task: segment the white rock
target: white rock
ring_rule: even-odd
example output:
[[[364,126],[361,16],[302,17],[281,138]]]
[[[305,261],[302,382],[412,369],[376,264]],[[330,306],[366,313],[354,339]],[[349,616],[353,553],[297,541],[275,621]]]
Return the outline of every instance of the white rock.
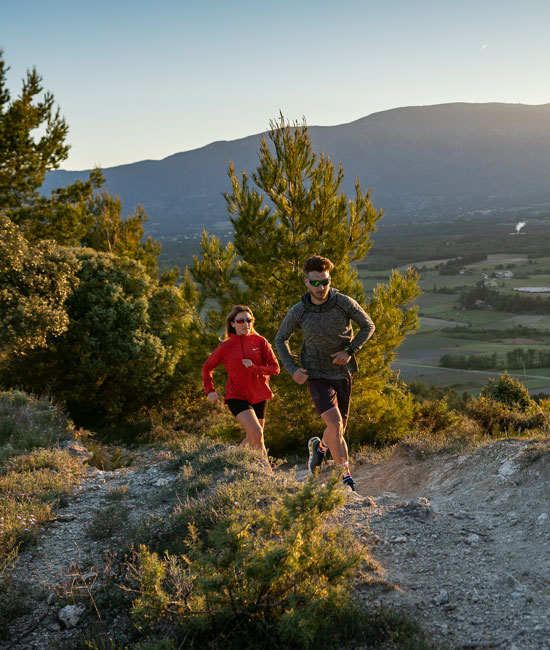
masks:
[[[511,458],[509,458],[503,463],[499,469],[498,474],[501,479],[505,479],[517,472],[517,466],[513,462]]]
[[[176,480],[173,476],[168,478],[159,478],[154,484],[154,486],[159,487],[163,487]]]
[[[480,539],[480,538],[477,534],[473,533],[472,532],[465,540],[466,543],[470,545],[475,545],[479,543]]]
[[[78,604],[74,605],[68,605],[61,609],[58,615],[59,620],[64,624],[67,629],[73,628],[77,626],[84,613],[86,608],[83,604]]]
[[[447,590],[443,588],[441,588],[438,595],[434,598],[434,602],[438,605],[442,605],[445,604],[449,602],[449,598]]]
[[[409,539],[405,536],[396,536],[393,541],[396,543],[406,543],[408,540]]]
[[[541,524],[545,523],[545,522],[548,518],[548,514],[546,513],[542,513],[538,518],[538,523]]]

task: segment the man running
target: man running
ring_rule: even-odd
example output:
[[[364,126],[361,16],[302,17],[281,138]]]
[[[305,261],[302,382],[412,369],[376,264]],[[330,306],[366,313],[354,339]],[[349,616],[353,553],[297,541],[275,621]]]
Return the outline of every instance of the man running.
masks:
[[[312,473],[323,462],[327,448],[341,471],[344,485],[355,491],[355,484],[349,470],[349,459],[344,434],[348,418],[353,374],[357,369],[355,354],[372,335],[375,328],[373,321],[355,300],[330,287],[331,280],[330,273],[334,266],[328,258],[314,256],[307,259],[304,265],[305,283],[308,290],[286,315],[275,337],[275,346],[285,368],[298,384],[307,383],[314,406],[326,424],[322,439],[313,436],[308,442],[309,456],[308,467]],[[303,338],[299,367],[293,360],[288,341],[298,327],[302,330]],[[359,330],[354,337],[350,320],[359,325]]]

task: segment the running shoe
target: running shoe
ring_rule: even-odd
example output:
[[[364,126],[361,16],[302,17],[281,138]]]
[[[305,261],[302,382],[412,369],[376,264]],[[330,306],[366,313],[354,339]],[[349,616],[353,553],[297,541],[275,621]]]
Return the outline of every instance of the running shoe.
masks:
[[[320,466],[325,459],[325,454],[318,451],[318,449],[320,442],[320,438],[315,436],[311,438],[308,442],[309,458],[308,463],[308,467],[311,473],[314,474],[316,468]]]
[[[352,492],[356,492],[355,482],[351,476],[347,476],[347,477],[343,479],[343,484],[345,487],[349,487],[349,488]]]

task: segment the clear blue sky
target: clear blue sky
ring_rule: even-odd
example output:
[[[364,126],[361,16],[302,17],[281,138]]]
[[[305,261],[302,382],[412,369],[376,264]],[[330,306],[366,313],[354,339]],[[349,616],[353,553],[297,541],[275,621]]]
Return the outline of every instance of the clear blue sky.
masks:
[[[550,3],[545,0],[280,0],[268,3],[261,0],[94,0],[0,0],[0,44],[9,67],[8,86],[15,96],[27,68],[36,65],[70,125],[70,155],[62,168],[83,169],[99,164],[105,167],[146,159],[157,159],[219,140],[229,140],[260,132],[281,110],[288,119],[306,118],[309,125],[332,125],[348,122],[378,111],[401,106],[456,102],[506,102],[536,104],[550,103]]]

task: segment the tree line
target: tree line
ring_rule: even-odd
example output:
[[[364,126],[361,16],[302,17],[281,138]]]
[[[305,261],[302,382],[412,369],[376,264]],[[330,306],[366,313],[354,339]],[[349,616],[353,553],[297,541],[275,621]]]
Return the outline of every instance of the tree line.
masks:
[[[550,368],[550,351],[544,350],[516,348],[512,350],[505,353],[505,360],[500,360],[496,352],[488,355],[478,354],[462,355],[464,354],[447,354],[442,356],[439,361],[440,365],[443,367],[459,369],[480,370],[496,370],[530,368]]]
[[[550,300],[539,296],[525,296],[518,293],[506,294],[492,288],[486,287],[481,283],[463,292],[460,297],[460,304],[467,309],[474,309],[479,308],[479,301],[492,308],[498,311],[507,312],[518,314],[526,313],[539,314],[550,314]]]

